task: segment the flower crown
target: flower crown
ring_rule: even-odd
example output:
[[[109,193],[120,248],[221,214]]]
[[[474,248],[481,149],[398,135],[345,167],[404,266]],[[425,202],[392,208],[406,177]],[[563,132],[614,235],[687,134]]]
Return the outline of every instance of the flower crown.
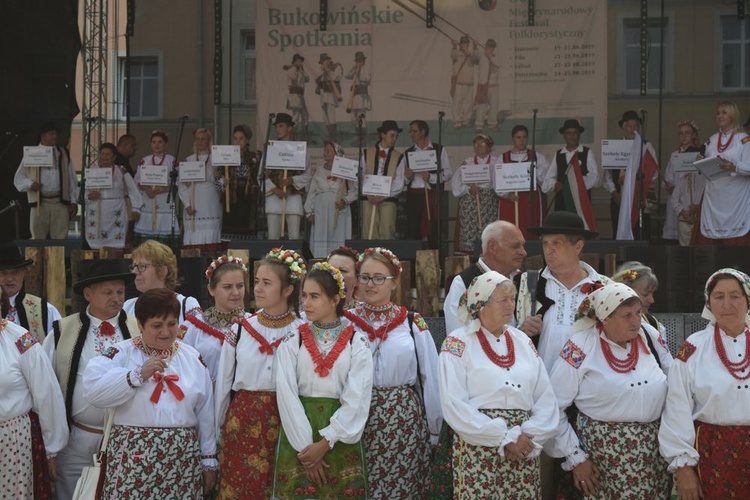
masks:
[[[636,280],[637,280],[640,275],[637,271],[631,270],[625,270],[620,273],[620,279],[624,281],[632,282]]]
[[[688,125],[692,127],[696,132],[700,131],[700,129],[694,120],[690,120],[686,119],[682,120],[677,124],[678,128],[684,125]]]
[[[339,269],[334,267],[327,262],[319,262],[312,265],[311,271],[320,270],[326,272],[332,276],[336,282],[338,287],[338,295],[341,299],[346,297],[345,283],[343,275]]]
[[[389,250],[385,248],[381,247],[372,247],[368,248],[358,255],[358,263],[361,264],[367,256],[371,256],[375,254],[379,254],[383,256],[390,262],[394,269],[395,277],[398,278],[402,272],[402,268],[401,263],[397,256]]]
[[[277,259],[290,270],[290,283],[295,284],[301,280],[306,275],[306,266],[305,261],[298,253],[293,250],[280,248],[276,247],[271,249],[265,257]]]
[[[353,256],[356,262],[360,254],[356,249],[343,245],[340,246],[332,250],[328,255],[326,260],[328,260],[335,255],[341,255],[339,254],[338,254],[333,253],[340,250],[350,252]]]
[[[212,261],[205,271],[205,275],[207,282],[210,282],[213,275],[218,268],[225,264],[230,263],[234,263],[240,266],[243,272],[247,274],[248,270],[242,259],[233,256],[223,255],[218,258]]]

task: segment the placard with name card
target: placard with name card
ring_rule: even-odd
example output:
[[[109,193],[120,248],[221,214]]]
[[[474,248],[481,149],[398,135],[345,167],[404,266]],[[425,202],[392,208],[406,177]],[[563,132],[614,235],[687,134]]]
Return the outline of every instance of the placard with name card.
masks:
[[[186,161],[184,162],[180,162],[179,167],[179,182],[202,182],[206,180],[205,163],[204,161]]]
[[[241,160],[240,147],[237,145],[213,145],[211,154],[212,164],[219,166],[241,166]]]
[[[677,173],[694,173],[699,171],[694,164],[698,159],[698,152],[690,152],[686,153],[675,153],[671,159],[674,163],[675,166],[674,171]]]
[[[85,183],[87,189],[111,189],[113,184],[112,173],[112,168],[102,168],[92,167],[85,169]]]
[[[305,170],[307,158],[307,143],[303,141],[269,141],[267,151],[267,159],[266,168],[278,170]]]
[[[409,168],[414,172],[437,171],[437,155],[435,150],[419,150],[415,151],[407,152]]]
[[[391,187],[392,179],[390,176],[386,176],[366,174],[364,178],[362,191],[363,195],[390,197],[391,195]]]
[[[54,148],[50,146],[24,146],[24,152],[23,161],[25,167],[50,167],[54,166]]]
[[[602,140],[601,143],[602,167],[608,169],[618,169],[627,168],[631,151],[633,146],[633,140]]]
[[[530,174],[531,162],[520,162],[518,163],[511,163],[497,164],[494,166],[495,172],[495,189],[496,193],[522,192],[528,192],[530,187]]]
[[[140,175],[140,179],[139,183],[142,185],[151,186],[159,186],[164,187],[169,185],[169,167],[166,165],[143,165],[139,167]]]
[[[357,181],[357,175],[359,168],[359,162],[357,161],[338,156],[336,156],[333,161],[331,171],[331,176],[351,181]]]
[[[463,185],[487,183],[491,182],[490,165],[486,164],[480,165],[469,164],[461,166],[461,180]]]

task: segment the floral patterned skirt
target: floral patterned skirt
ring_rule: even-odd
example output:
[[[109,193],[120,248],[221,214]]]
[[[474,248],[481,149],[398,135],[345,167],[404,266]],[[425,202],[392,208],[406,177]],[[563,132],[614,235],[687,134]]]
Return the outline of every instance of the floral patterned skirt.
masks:
[[[106,452],[107,456],[106,470],[102,498],[107,499],[149,498],[178,500],[202,498],[202,469],[200,463],[201,456],[196,428],[190,427],[160,428],[113,425]]]
[[[481,239],[481,234],[485,227],[498,219],[498,198],[493,189],[480,189],[479,198],[479,209],[477,209],[477,197],[469,194],[460,197],[458,203],[458,221],[459,225],[457,227],[459,247],[460,251],[473,253],[475,241]]]
[[[748,495],[750,490],[750,426],[721,426],[697,422],[696,447],[700,456],[699,469],[703,497],[707,499],[720,498],[739,498]]]
[[[0,463],[0,498],[33,498],[34,484],[34,475],[33,471],[31,426],[28,413],[0,422],[0,455],[2,459]]]
[[[671,486],[670,477],[664,462],[659,453],[658,434],[660,422],[638,423],[603,422],[593,419],[580,412],[577,418],[577,433],[583,448],[600,471],[600,488],[595,496],[585,497],[606,500],[614,498],[640,500],[669,498]]]
[[[453,446],[453,442],[455,438],[455,433],[445,421],[443,421],[438,443],[434,450],[432,460],[429,478],[429,490],[428,497],[432,500],[447,500],[453,498],[453,471],[452,466]]]
[[[347,444],[338,441],[332,450],[327,453],[324,460],[330,467],[324,470],[328,483],[321,485],[314,484],[307,478],[304,469],[297,456],[297,451],[290,445],[282,426],[277,451],[273,496],[275,500],[316,498],[320,499],[367,498],[366,464],[361,443]],[[299,397],[312,428],[314,441],[320,440],[319,430],[330,425],[330,418],[341,405],[338,399],[318,397],[301,397]]]
[[[243,391],[236,392],[231,402],[222,431],[222,445],[219,457],[220,466],[219,497],[228,499],[241,498],[270,498],[272,491],[275,454],[280,428],[280,420],[275,392],[262,391]]]
[[[456,434],[453,447],[453,458],[454,498],[487,499],[524,499],[541,498],[540,467],[539,458],[518,462],[507,460],[499,455],[497,447],[487,447],[468,444]],[[492,418],[502,418],[506,421],[508,428],[519,425],[528,420],[529,412],[521,410],[487,409],[479,411]]]
[[[429,431],[422,403],[414,389],[407,386],[373,387],[369,416],[362,440],[366,450],[368,478],[371,498],[403,498],[416,499],[425,498],[430,456]]]

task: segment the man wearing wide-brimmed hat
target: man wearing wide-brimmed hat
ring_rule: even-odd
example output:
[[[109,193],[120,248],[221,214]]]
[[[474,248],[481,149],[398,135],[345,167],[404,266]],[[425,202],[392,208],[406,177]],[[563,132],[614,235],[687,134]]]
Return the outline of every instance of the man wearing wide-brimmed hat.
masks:
[[[340,81],[343,75],[343,69],[340,63],[335,63],[327,53],[322,53],[319,59],[320,73],[316,78],[316,94],[320,95],[320,101],[324,117],[325,123],[328,129],[328,139],[336,141],[337,136],[336,114],[335,110],[343,99],[341,91],[341,85]]]
[[[290,65],[284,65],[283,68],[286,72],[288,92],[286,107],[291,113],[293,121],[297,122],[302,133],[302,137],[307,137],[308,118],[309,116],[304,93],[305,91],[305,85],[310,79],[304,68],[304,57],[299,54],[294,54]]]
[[[470,37],[464,34],[456,44],[454,40],[451,54],[452,70],[450,94],[453,100],[452,111],[454,129],[470,126],[474,101],[474,67],[480,61],[476,41],[472,49]]]
[[[39,129],[39,146],[53,147],[53,165],[43,167],[26,165],[23,160],[15,173],[14,184],[18,192],[26,192],[31,209],[30,216],[30,228],[32,239],[63,239],[67,237],[69,220],[77,214],[78,186],[74,165],[67,150],[57,145],[57,141],[60,130],[53,122],[46,122]]]
[[[362,239],[393,239],[395,235],[395,227],[397,204],[397,197],[404,188],[404,165],[400,162],[402,154],[394,148],[398,136],[402,131],[395,120],[385,120],[377,130],[380,138],[376,146],[368,147],[363,153],[361,164],[364,169],[363,174],[387,176],[391,178],[390,196],[386,197],[368,195],[364,197],[362,202],[363,210]],[[374,222],[371,226],[373,210],[375,210]]]
[[[355,54],[355,62],[353,67],[346,73],[345,78],[352,81],[349,98],[348,98],[346,110],[350,114],[351,122],[357,130],[360,115],[364,115],[372,109],[371,99],[369,93],[369,86],[371,82],[371,74],[365,67],[366,57],[363,51],[357,51]],[[366,116],[363,119],[363,129],[366,129]]]
[[[490,38],[485,43],[484,50],[477,63],[479,69],[478,74],[478,78],[474,103],[475,105],[475,125],[476,133],[482,133],[486,121],[487,126],[493,131],[497,130],[500,93],[499,88],[499,69],[500,65],[497,61],[496,52],[497,43],[494,39]]]
[[[566,143],[565,147],[557,151],[555,158],[555,165],[550,167],[542,185],[542,190],[546,193],[552,193],[548,197],[549,208],[556,211],[563,210],[576,213],[582,218],[587,229],[597,232],[597,225],[591,201],[590,191],[597,183],[599,179],[599,170],[592,151],[587,147],[580,144],[581,135],[585,130],[576,119],[567,119],[559,130]]]
[[[549,372],[565,344],[572,334],[572,327],[579,304],[594,290],[612,281],[579,259],[586,239],[593,239],[599,234],[585,228],[583,219],[575,213],[563,211],[556,211],[547,215],[540,227],[529,228],[530,232],[541,236],[545,265],[540,271],[533,271],[539,276],[534,298],[529,289],[529,271],[523,273],[520,281],[516,305],[516,317],[519,324],[523,324],[532,314],[532,300],[535,299],[534,313],[541,321],[541,331],[533,339],[538,342],[538,352]],[[554,469],[559,466],[547,456],[542,457],[542,488],[543,498],[553,498],[557,487],[553,484]]]
[[[60,319],[61,315],[55,307],[42,298],[26,293],[24,289],[24,280],[29,266],[33,265],[33,260],[24,258],[17,244],[10,242],[0,243],[0,284],[3,294],[8,298],[8,311],[3,310],[3,317],[7,320],[16,324],[30,331],[38,341],[42,342],[52,327],[53,322]]]
[[[107,353],[108,348],[125,339],[140,335],[136,320],[122,311],[125,295],[125,286],[134,280],[134,273],[123,273],[117,260],[95,260],[90,263],[84,277],[73,285],[74,292],[83,296],[87,303],[84,311],[66,317],[54,323],[53,332],[45,339],[44,348],[51,360],[63,393],[70,432],[68,444],[57,456],[57,498],[71,499],[77,482],[84,467],[93,464],[93,456],[98,450],[103,431],[105,410],[91,406],[84,398],[82,385],[78,383],[81,379],[89,361],[96,356]],[[122,391],[130,390],[127,377],[139,377],[138,373],[123,374]]]

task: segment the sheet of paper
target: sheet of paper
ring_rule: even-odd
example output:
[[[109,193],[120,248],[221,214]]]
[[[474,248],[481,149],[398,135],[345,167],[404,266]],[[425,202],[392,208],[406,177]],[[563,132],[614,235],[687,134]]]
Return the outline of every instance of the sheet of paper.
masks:
[[[416,172],[433,171],[437,171],[437,155],[435,150],[427,150],[423,151],[418,151],[408,152],[409,168]]]
[[[359,164],[356,160],[352,160],[342,157],[336,156],[333,161],[331,171],[331,176],[352,181],[357,181],[357,173],[359,168]]]
[[[23,155],[24,166],[29,167],[50,167],[54,166],[54,148],[49,146],[24,146],[24,157]]]
[[[267,157],[266,168],[278,170],[305,170],[307,158],[307,143],[303,141],[269,141],[267,151]]]
[[[391,192],[391,188],[392,178],[388,176],[372,175],[368,174],[364,176],[362,194],[367,195],[389,197]]]
[[[522,192],[528,192],[530,187],[530,175],[529,175],[531,164],[530,162],[521,162],[517,163],[513,163],[499,164],[495,165],[495,193]]]
[[[206,180],[205,162],[201,161],[186,161],[184,162],[180,162],[179,167],[179,182],[202,182]]]
[[[699,172],[702,175],[711,181],[717,180],[727,176],[731,175],[731,171],[722,169],[720,165],[724,160],[719,155],[714,157],[707,158],[694,162],[693,164]]]
[[[107,189],[112,188],[112,168],[102,168],[92,167],[85,169],[85,180],[87,189]]]
[[[633,140],[602,140],[601,143],[602,167],[608,169],[623,169],[627,168],[630,155],[633,145]]]
[[[212,164],[218,166],[240,166],[241,160],[240,147],[237,145],[213,145],[211,154]]]
[[[470,164],[461,166],[461,180],[464,185],[474,184],[489,183],[491,180],[490,165],[474,165]]]
[[[160,186],[164,187],[169,185],[169,167],[166,165],[143,165],[139,167],[140,175],[140,184],[148,186]]]

